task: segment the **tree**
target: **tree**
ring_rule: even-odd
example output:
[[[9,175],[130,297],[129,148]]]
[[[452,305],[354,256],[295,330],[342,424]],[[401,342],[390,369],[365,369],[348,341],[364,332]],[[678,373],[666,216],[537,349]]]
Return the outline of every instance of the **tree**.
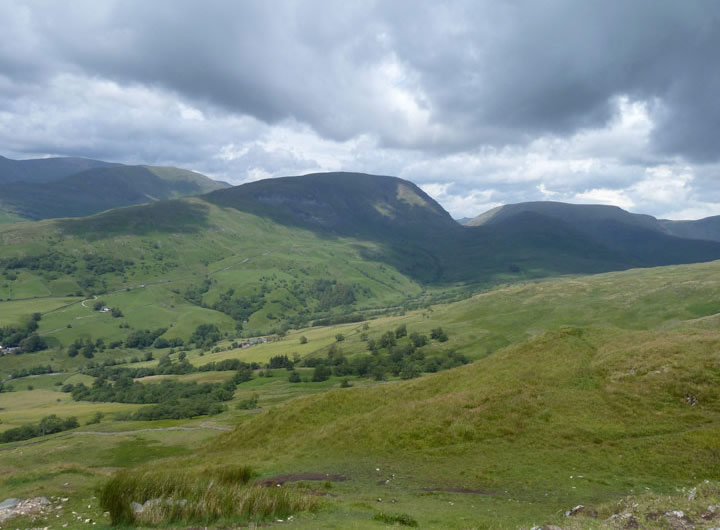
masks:
[[[407,336],[407,329],[405,324],[402,324],[395,329],[395,338],[399,338]]]
[[[440,342],[445,342],[448,340],[448,336],[441,326],[432,330],[431,331],[431,338],[439,341]]]
[[[313,382],[320,382],[325,381],[329,379],[330,373],[330,369],[326,365],[322,364],[317,366],[316,366],[313,372],[312,379]]]
[[[345,339],[344,335],[341,333],[339,333],[335,335],[336,341],[339,342],[344,341]]]
[[[301,336],[299,340],[299,343],[302,344],[306,344],[308,341],[307,337],[303,336]]]
[[[33,333],[21,341],[19,345],[22,353],[27,353],[39,351],[47,348],[47,344],[45,340],[41,337],[35,333]]]
[[[297,383],[301,382],[300,374],[295,370],[293,370],[290,375],[288,379],[289,383]]]
[[[379,340],[378,346],[381,348],[388,348],[392,347],[396,345],[396,340],[395,335],[392,331],[388,331],[383,334]]]

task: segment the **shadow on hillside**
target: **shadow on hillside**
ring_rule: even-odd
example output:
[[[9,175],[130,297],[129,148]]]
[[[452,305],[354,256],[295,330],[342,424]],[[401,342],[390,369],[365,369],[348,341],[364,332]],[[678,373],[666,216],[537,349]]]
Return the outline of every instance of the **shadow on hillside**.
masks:
[[[149,204],[120,208],[101,213],[87,218],[58,220],[57,224],[65,234],[78,236],[88,239],[99,239],[121,235],[144,235],[154,232],[177,233],[196,233],[209,227],[208,218],[208,207],[202,204],[187,202],[180,199],[170,201],[159,201]]]

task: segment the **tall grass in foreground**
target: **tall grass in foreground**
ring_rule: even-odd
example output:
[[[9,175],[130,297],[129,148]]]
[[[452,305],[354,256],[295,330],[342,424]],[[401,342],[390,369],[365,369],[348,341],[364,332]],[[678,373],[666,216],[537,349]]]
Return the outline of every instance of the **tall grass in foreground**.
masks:
[[[284,518],[296,512],[315,508],[318,500],[287,488],[272,488],[250,485],[249,482],[254,475],[251,469],[245,466],[229,466],[221,468],[207,468],[198,470],[120,471],[102,487],[99,495],[101,506],[109,512],[113,525],[142,523],[153,524],[183,521],[207,522],[223,518],[230,518],[245,521],[259,521],[271,518]]]

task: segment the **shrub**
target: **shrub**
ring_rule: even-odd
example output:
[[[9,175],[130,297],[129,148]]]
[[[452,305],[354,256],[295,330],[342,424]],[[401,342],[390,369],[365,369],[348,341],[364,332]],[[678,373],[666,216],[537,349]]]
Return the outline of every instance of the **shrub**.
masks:
[[[431,338],[439,341],[440,342],[445,342],[448,340],[448,336],[441,326],[432,330],[431,331]]]
[[[405,526],[414,527],[418,527],[418,522],[411,516],[407,514],[402,513],[396,514],[390,514],[382,512],[376,514],[373,518],[374,520],[393,525],[397,524]]]
[[[319,365],[315,367],[313,372],[312,379],[313,382],[320,382],[325,381],[329,379],[330,373],[330,369],[325,365]]]
[[[254,394],[249,398],[241,401],[237,404],[236,408],[239,410],[248,410],[260,408],[258,406],[258,394]]]

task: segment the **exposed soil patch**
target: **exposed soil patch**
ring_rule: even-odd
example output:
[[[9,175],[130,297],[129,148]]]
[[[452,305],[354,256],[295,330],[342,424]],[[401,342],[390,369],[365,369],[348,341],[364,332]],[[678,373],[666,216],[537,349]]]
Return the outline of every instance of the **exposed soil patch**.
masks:
[[[422,488],[421,492],[422,491],[427,492],[437,492],[456,493],[467,494],[480,495],[493,496],[496,494],[490,491],[464,488]]]
[[[256,481],[256,485],[269,486],[275,486],[282,485],[288,482],[311,481],[321,481],[342,482],[348,480],[348,478],[342,475],[336,474],[312,473],[299,473],[301,474],[281,475],[267,478]]]

